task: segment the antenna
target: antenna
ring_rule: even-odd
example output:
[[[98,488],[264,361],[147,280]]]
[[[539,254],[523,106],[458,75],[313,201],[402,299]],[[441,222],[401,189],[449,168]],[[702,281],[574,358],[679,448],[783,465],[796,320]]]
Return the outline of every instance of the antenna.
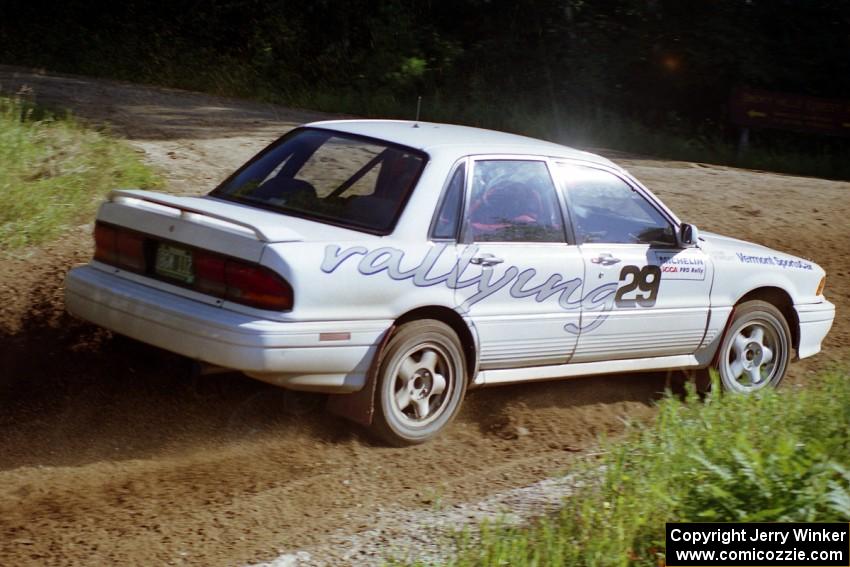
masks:
[[[418,122],[420,114],[422,97],[419,95],[417,101],[417,106],[416,111],[415,122]],[[418,124],[414,124],[414,127],[418,127]]]

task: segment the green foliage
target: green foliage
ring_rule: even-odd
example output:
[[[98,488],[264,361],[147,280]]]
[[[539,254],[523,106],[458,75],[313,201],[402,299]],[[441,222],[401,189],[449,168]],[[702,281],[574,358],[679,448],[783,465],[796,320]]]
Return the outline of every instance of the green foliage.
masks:
[[[117,187],[139,186],[154,187],[160,182],[126,145],[101,133],[85,128],[69,117],[58,118],[17,100],[0,97],[0,184],[0,250],[8,250],[49,240],[70,226],[88,221],[106,192]]]
[[[821,377],[805,389],[791,387],[754,396],[712,395],[702,402],[692,392],[684,402],[670,397],[661,402],[655,423],[636,427],[625,441],[608,444],[605,455],[597,462],[587,463],[579,477],[583,483],[565,503],[559,514],[523,528],[485,525],[477,542],[467,534],[459,536],[460,552],[452,564],[457,566],[598,565],[657,565],[664,554],[664,523],[670,521],[849,521],[850,515],[850,381],[846,373],[837,372]]]
[[[505,129],[574,144],[624,149],[630,152],[850,179],[850,151],[846,139],[766,130],[752,133],[752,152],[741,162],[736,157],[737,130],[728,121],[728,101],[733,88],[747,86],[844,99],[850,90],[850,48],[845,1],[776,2],[769,0],[694,2],[666,0],[461,0],[456,2],[293,0],[174,1],[156,4],[137,1],[71,0],[59,4],[36,0],[0,2],[0,61],[251,98],[316,109],[370,116],[413,118],[418,95],[423,97],[422,118]]]

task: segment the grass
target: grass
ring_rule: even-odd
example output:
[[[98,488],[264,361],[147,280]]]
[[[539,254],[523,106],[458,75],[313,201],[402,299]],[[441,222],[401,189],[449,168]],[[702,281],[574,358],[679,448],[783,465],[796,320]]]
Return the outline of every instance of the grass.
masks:
[[[459,550],[451,565],[465,566],[660,565],[664,555],[664,524],[669,521],[850,521],[850,378],[846,373],[835,372],[819,377],[807,388],[790,387],[749,397],[730,395],[710,396],[702,402],[693,393],[684,401],[668,397],[660,403],[659,414],[652,424],[635,427],[625,440],[607,445],[605,454],[578,473],[584,486],[566,500],[560,513],[525,527],[507,527],[497,523],[482,526],[478,538],[467,533],[457,536]]]
[[[128,145],[101,132],[85,127],[69,116],[59,117],[15,99],[0,96],[0,191],[0,250],[12,250],[41,243],[55,238],[70,227],[89,221],[95,209],[109,190],[119,187],[157,187],[161,182]]]

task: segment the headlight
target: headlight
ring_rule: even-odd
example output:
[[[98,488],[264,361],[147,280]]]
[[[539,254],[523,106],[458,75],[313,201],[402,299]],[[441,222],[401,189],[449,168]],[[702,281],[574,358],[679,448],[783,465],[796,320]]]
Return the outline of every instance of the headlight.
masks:
[[[817,288],[816,296],[821,296],[823,293],[825,286],[825,275],[820,281]]]

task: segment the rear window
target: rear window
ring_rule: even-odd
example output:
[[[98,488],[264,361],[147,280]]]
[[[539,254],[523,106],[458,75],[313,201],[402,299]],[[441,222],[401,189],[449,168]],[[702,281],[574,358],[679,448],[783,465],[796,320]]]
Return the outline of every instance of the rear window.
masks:
[[[307,128],[294,131],[259,154],[212,193],[216,196],[285,213],[380,234],[391,233],[426,162],[425,155],[413,149],[333,131]]]

